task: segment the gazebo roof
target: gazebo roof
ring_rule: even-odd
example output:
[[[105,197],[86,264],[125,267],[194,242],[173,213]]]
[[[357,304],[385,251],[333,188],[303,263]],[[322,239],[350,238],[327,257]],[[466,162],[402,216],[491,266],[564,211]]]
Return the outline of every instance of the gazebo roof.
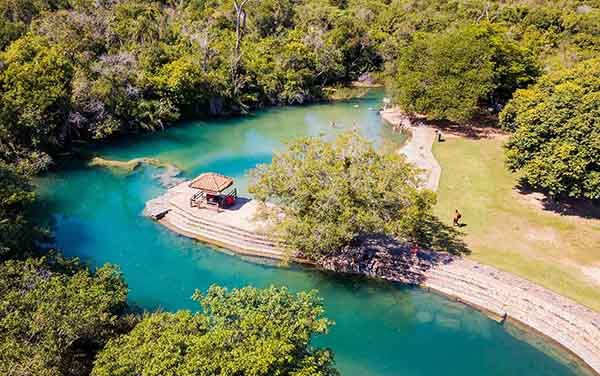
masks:
[[[215,193],[219,193],[231,186],[235,181],[231,178],[220,174],[214,173],[203,173],[193,180],[189,185],[189,187]]]

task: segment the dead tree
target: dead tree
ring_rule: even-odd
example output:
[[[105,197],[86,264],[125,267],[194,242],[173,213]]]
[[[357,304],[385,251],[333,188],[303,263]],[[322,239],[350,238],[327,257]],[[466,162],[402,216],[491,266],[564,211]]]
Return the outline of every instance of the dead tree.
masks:
[[[245,32],[246,24],[246,15],[244,7],[250,0],[233,0],[236,19],[235,18],[236,34],[236,41],[235,48],[232,55],[231,73],[231,77],[233,85],[233,97],[236,98],[242,85],[239,74],[241,55],[241,44],[243,36]]]

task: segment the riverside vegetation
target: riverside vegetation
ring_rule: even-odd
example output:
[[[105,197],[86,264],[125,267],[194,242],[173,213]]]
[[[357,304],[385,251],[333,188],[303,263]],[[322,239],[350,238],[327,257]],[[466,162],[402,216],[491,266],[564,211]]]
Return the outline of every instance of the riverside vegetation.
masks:
[[[331,352],[310,347],[311,334],[324,332],[329,324],[323,317],[319,301],[312,295],[292,295],[281,289],[226,291],[215,288],[199,299],[204,305],[203,313],[149,313],[144,316],[133,314],[126,303],[126,284],[115,265],[91,270],[77,261],[40,249],[52,234],[39,227],[31,211],[36,199],[29,177],[44,170],[79,143],[161,129],[181,119],[244,113],[261,106],[303,103],[325,98],[325,86],[345,84],[369,72],[383,79],[402,108],[433,118],[468,124],[481,115],[499,116],[500,126],[513,133],[507,145],[508,168],[523,172],[524,183],[557,197],[600,199],[600,102],[599,98],[600,2],[575,0],[542,2],[462,0],[448,2],[397,0],[288,0],[76,1],[0,1],[0,297],[0,372],[11,375],[107,375],[117,368],[126,373],[163,374],[238,374],[333,375]],[[432,197],[414,191],[412,178],[398,179],[408,168],[389,156],[375,162],[400,168],[391,187],[412,199],[402,210],[410,215],[421,209],[427,215]],[[361,220],[328,239],[328,249],[334,249],[386,218],[387,208],[378,206],[372,213],[360,206]],[[258,339],[253,332],[264,319],[264,299],[276,295],[283,328],[298,328],[297,332],[266,331]],[[147,335],[162,344],[177,339],[186,352],[164,358],[157,357],[164,348],[139,348],[139,339]],[[256,343],[272,350],[268,354],[239,359],[232,348]],[[207,352],[207,342],[221,368],[204,367],[197,355]],[[161,366],[151,370],[144,359],[161,358]],[[298,217],[309,223],[322,212],[308,212]],[[236,334],[237,343],[221,342],[223,333]],[[303,248],[316,250],[315,239],[307,238]],[[408,236],[407,227],[399,226],[392,233]],[[240,314],[233,318],[222,314],[221,307]],[[412,238],[429,240],[412,230]],[[264,190],[264,198],[278,190]],[[281,196],[293,204],[297,198]],[[331,174],[345,180],[350,175]],[[137,355],[128,358],[123,349]]]
[[[420,190],[420,179],[416,170],[397,153],[378,153],[371,144],[354,133],[344,133],[331,142],[316,138],[302,139],[290,143],[285,151],[275,154],[270,165],[260,165],[251,172],[252,180],[249,190],[257,200],[278,204],[274,206],[265,206],[262,214],[274,225],[274,232],[279,234],[293,250],[301,252],[305,257],[317,261],[334,255],[344,247],[356,241],[363,235],[385,235],[395,237],[414,244],[420,247],[457,253],[465,252],[465,248],[457,238],[457,231],[443,224],[432,215],[432,209],[435,203],[435,194],[428,190]]]

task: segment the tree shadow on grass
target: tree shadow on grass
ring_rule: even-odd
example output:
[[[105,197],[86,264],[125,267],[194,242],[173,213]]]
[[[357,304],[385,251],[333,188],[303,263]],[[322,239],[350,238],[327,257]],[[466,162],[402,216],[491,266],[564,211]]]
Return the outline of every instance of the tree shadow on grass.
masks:
[[[526,183],[522,181],[517,184],[516,189],[519,194],[523,195],[524,198],[530,201],[535,205],[540,207],[543,210],[555,213],[564,216],[574,216],[587,219],[600,219],[600,203],[589,200],[567,198],[555,199],[541,192],[535,190]]]
[[[430,250],[437,252],[445,252],[457,256],[470,254],[470,251],[461,237],[465,234],[459,229],[467,225],[462,223],[458,228],[450,226],[444,223],[438,218],[430,214],[416,226],[413,236],[415,242],[420,248]]]
[[[460,124],[446,120],[429,120],[423,121],[425,124],[440,130],[444,134],[449,134],[476,140],[490,138],[505,134],[505,132],[499,128],[496,115],[487,114],[478,114],[468,121]]]

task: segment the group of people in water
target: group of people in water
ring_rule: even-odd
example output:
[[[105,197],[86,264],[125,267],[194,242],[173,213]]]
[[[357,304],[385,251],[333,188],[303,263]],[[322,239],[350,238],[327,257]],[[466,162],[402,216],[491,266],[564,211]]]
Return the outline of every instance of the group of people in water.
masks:
[[[330,126],[333,128],[337,128],[342,127],[344,126],[338,126],[335,121],[331,121],[330,124]],[[358,130],[356,121],[353,121],[352,124],[352,130],[354,131]]]

